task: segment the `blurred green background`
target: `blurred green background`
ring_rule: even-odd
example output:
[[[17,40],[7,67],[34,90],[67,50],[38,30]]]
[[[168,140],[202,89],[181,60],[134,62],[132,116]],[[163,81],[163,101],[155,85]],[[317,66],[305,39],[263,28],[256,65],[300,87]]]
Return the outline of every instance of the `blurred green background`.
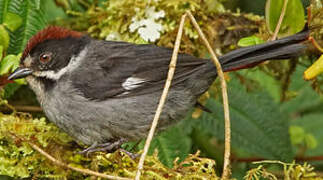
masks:
[[[57,155],[61,155],[61,159],[83,167],[91,167],[97,160],[95,156],[84,159],[72,153],[85,148],[69,138],[46,120],[33,93],[26,85],[24,81],[8,82],[5,77],[19,65],[19,57],[28,39],[39,30],[50,24],[62,26],[84,32],[95,38],[110,40],[119,40],[137,43],[153,43],[160,46],[173,47],[180,17],[187,10],[191,10],[217,53],[222,54],[242,46],[253,45],[267,41],[271,36],[280,14],[283,1],[271,0],[273,5],[266,10],[266,0],[171,0],[149,1],[139,0],[133,1],[107,0],[31,0],[27,1],[11,0],[0,0],[0,72],[1,93],[0,140],[0,169],[0,179],[43,177],[44,178],[62,177],[69,178],[89,178],[89,177],[57,168],[51,168],[50,163],[44,163],[44,159],[25,144],[18,143],[8,136],[8,132],[14,132],[26,138],[31,138],[46,150]],[[319,53],[311,49],[306,54],[290,61],[278,61],[262,64],[254,68],[226,74],[232,127],[232,177],[242,179],[250,168],[258,167],[250,162],[266,159],[300,163],[308,162],[314,166],[318,176],[323,169],[323,121],[322,76],[308,82],[303,80],[303,72],[319,57]],[[157,148],[160,161],[168,167],[173,167],[174,158],[186,159],[187,155],[200,150],[202,157],[214,159],[216,163],[215,171],[220,175],[223,161],[224,135],[223,110],[219,82],[215,81],[209,91],[201,97],[201,102],[214,113],[206,113],[194,108],[183,121],[161,133],[154,139],[151,148],[151,153]],[[303,29],[306,19],[306,7],[312,4],[313,13],[322,11],[319,1],[289,0],[288,6],[279,37],[290,35]],[[206,49],[199,40],[196,32],[188,22],[184,29],[181,51],[201,57],[210,57]],[[130,30],[131,25],[143,19],[151,19],[151,13],[157,14],[164,11],[165,16],[153,19],[156,24],[162,25],[163,31],[157,31],[154,26],[143,26]],[[265,166],[279,178],[284,171],[279,164]],[[157,33],[157,39],[140,33],[138,28],[146,28]],[[138,146],[133,147],[135,143],[127,143],[124,148],[135,151],[142,149],[144,143],[140,142]],[[18,114],[13,109],[31,114],[33,118]],[[17,123],[29,127],[17,128]],[[107,173],[106,165],[99,163]],[[305,168],[303,175],[310,171]]]

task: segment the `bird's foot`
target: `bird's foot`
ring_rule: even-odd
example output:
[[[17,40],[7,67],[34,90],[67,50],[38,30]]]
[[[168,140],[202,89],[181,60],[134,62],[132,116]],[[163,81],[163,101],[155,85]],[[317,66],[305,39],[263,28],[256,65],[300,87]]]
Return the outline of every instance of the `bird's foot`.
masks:
[[[95,143],[93,144],[89,147],[78,153],[80,154],[84,154],[89,155],[91,153],[101,151],[112,152],[120,148],[122,144],[126,142],[126,140],[124,139],[120,139],[114,142],[111,142],[100,144]]]

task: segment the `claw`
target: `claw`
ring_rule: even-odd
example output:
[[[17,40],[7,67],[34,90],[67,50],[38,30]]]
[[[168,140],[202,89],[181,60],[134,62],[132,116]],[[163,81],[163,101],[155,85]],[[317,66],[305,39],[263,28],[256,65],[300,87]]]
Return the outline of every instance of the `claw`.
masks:
[[[85,149],[77,153],[80,154],[85,154],[92,149],[97,147],[98,144],[96,142],[92,144],[92,145]]]
[[[120,151],[126,154],[133,160],[134,160],[141,155],[139,154],[133,153],[128,151],[121,148],[120,150],[119,148]]]

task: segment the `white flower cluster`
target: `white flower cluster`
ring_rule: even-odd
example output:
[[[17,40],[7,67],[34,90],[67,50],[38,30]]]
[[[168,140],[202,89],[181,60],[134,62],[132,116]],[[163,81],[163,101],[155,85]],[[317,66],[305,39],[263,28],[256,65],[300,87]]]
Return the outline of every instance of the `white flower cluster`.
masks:
[[[134,32],[137,30],[141,38],[143,38],[145,41],[154,42],[159,38],[160,38],[160,35],[163,30],[163,28],[162,24],[156,22],[156,20],[157,20],[164,17],[165,16],[165,12],[162,10],[157,12],[155,11],[155,7],[149,7],[145,10],[145,14],[146,18],[142,19],[138,19],[138,17],[133,17],[132,20],[132,24],[130,24],[129,28],[130,32]],[[139,9],[135,10],[138,11],[139,11]]]

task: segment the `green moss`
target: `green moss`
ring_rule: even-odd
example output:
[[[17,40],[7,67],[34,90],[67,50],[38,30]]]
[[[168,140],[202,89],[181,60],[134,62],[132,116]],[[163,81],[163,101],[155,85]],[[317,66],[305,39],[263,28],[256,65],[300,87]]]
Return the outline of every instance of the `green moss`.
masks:
[[[259,29],[264,32],[265,27],[264,20],[258,16],[250,14],[244,14],[227,12],[223,12],[223,5],[217,1],[209,1],[203,2],[200,0],[176,0],[150,1],[150,5],[147,0],[129,1],[112,0],[102,3],[101,7],[96,4],[91,4],[82,12],[69,8],[71,6],[64,6],[70,17],[67,21],[66,19],[58,20],[56,23],[73,29],[86,32],[92,37],[100,39],[110,39],[126,41],[142,44],[147,43],[140,34],[138,30],[130,31],[130,26],[137,20],[149,19],[148,15],[152,12],[146,13],[148,7],[153,8],[155,12],[164,12],[164,16],[158,18],[155,22],[162,25],[162,30],[159,38],[154,43],[160,46],[169,47],[173,47],[175,40],[180,19],[183,14],[188,10],[192,11],[199,24],[206,34],[212,45],[220,50],[226,51],[236,44],[240,38],[248,36],[258,32]],[[181,51],[203,57],[207,56],[207,51],[200,41],[197,33],[188,20],[184,27],[184,34],[181,45]]]
[[[54,125],[47,122],[45,118],[33,118],[30,114],[15,112],[9,115],[0,113],[0,174],[18,178],[56,178],[63,177],[69,179],[76,179],[85,178],[88,176],[71,170],[67,170],[55,165],[39,153],[30,147],[27,142],[31,142],[37,145],[57,159],[65,163],[75,167],[91,169],[103,173],[120,176],[129,177],[134,177],[136,172],[139,159],[134,160],[120,151],[112,153],[104,153],[100,152],[94,153],[87,157],[77,153],[82,149],[79,145],[75,144],[71,138],[66,134],[62,132]],[[146,158],[143,178],[165,179],[165,177],[181,179],[189,178],[193,174],[200,179],[207,178],[217,178],[215,171],[215,162],[212,160],[198,157],[198,154],[190,156],[179,164],[175,163],[174,168],[170,169],[164,165],[158,160],[157,152]]]

